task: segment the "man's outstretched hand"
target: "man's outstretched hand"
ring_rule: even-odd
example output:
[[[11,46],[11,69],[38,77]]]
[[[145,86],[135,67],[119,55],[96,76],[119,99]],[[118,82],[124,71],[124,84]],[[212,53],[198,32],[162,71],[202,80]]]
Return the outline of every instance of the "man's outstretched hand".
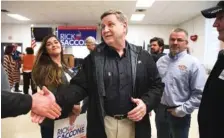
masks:
[[[32,110],[31,108],[32,114],[31,112],[32,121],[36,123],[41,123],[44,119],[46,117],[52,119],[58,118],[61,114],[61,110],[60,106],[56,103],[54,95],[44,86],[43,86],[42,90],[39,89],[37,93],[33,95],[32,96]]]

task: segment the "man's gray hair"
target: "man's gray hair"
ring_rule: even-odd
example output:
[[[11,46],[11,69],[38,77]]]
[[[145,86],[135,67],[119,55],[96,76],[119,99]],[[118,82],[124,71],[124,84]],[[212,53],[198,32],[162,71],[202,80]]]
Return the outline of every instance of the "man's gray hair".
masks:
[[[90,36],[85,39],[85,43],[92,43],[96,44],[96,41],[94,37]]]
[[[127,35],[128,31],[128,18],[127,17],[122,11],[118,10],[109,10],[105,12],[101,15],[100,19],[101,17],[101,20],[105,17],[109,15],[114,14],[120,22],[125,23],[127,24],[126,33]]]
[[[170,32],[175,32],[176,33],[180,32],[184,32],[186,36],[186,39],[188,39],[188,33],[185,29],[179,28],[177,28],[173,30]]]
[[[128,22],[127,17],[122,11],[118,10],[109,10],[105,12],[101,15],[101,20],[105,17],[109,15],[114,14],[117,18],[117,19],[123,23],[127,23]]]

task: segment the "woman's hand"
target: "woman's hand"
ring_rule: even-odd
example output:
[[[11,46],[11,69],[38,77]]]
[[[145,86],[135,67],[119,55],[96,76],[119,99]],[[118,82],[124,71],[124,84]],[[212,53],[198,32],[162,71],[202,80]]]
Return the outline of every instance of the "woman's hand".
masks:
[[[74,105],[72,111],[72,112],[69,116],[69,121],[70,125],[73,125],[77,117],[77,115],[78,117],[81,111],[81,106],[79,105]]]

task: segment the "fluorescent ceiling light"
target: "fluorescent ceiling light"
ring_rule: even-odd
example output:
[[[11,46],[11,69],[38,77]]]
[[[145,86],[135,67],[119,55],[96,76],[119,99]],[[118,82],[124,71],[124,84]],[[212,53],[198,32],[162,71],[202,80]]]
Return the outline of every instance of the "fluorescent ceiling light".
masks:
[[[154,2],[156,1],[154,0],[137,0],[136,7],[139,8],[145,8],[143,7],[147,8],[145,7],[151,7]]]
[[[27,18],[18,14],[6,14],[9,16],[15,19],[23,21],[26,21],[31,20]]]
[[[139,21],[143,20],[143,19],[145,15],[146,14],[132,14],[131,19],[131,21]]]

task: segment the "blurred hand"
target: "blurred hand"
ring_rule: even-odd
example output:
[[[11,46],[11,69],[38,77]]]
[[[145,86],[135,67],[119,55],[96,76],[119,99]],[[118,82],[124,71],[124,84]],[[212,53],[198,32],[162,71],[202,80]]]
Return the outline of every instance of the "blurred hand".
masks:
[[[143,120],[141,119],[145,116],[146,112],[146,106],[144,102],[140,99],[136,98],[131,98],[132,102],[133,102],[137,105],[134,109],[129,112],[128,113],[128,118],[133,121],[138,121]]]
[[[31,113],[31,120],[34,124],[35,123],[41,124],[45,118],[46,117],[40,116],[32,112]]]
[[[69,121],[70,125],[73,125],[77,117],[77,115],[78,117],[81,111],[81,106],[79,105],[74,105],[72,111],[72,112],[69,116]]]
[[[176,108],[171,108],[173,109],[167,109],[167,111],[171,113],[173,116],[178,117],[180,117],[176,114],[175,109]]]
[[[78,116],[72,113],[69,115],[69,124],[72,125],[73,125],[77,117]]]
[[[81,106],[79,105],[74,105],[72,111],[72,113],[78,116],[80,114],[81,110]]]
[[[32,95],[32,100],[33,98],[32,105],[32,113],[33,117],[37,117],[36,118],[32,118],[33,122],[35,120],[38,120],[38,117],[35,115],[37,115],[50,118],[50,119],[54,119],[59,117],[61,114],[61,109],[58,104],[56,104],[54,95],[45,87],[42,88],[44,89],[38,91],[36,94]]]

